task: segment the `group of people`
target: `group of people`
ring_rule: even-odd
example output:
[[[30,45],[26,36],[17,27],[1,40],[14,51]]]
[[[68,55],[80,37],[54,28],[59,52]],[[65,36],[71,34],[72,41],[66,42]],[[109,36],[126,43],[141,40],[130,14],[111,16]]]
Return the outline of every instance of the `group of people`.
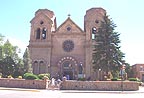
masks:
[[[61,87],[60,86],[61,80],[59,79],[56,80],[55,78],[52,78],[50,83],[50,87],[51,85],[52,89],[57,88]]]
[[[67,80],[67,77],[65,76],[63,76],[62,80],[59,78],[58,79],[52,78],[51,79],[49,86],[50,86],[54,89],[55,88],[60,88],[60,85],[62,81],[66,80]]]

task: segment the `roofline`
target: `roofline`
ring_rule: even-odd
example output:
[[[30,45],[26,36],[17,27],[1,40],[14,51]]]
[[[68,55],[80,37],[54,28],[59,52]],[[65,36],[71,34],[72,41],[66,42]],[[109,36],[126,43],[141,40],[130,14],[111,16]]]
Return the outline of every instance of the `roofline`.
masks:
[[[70,17],[68,17],[56,30],[55,32],[58,31],[61,26],[66,23],[66,21],[70,20],[76,27],[80,29],[81,32],[85,32],[73,21]]]

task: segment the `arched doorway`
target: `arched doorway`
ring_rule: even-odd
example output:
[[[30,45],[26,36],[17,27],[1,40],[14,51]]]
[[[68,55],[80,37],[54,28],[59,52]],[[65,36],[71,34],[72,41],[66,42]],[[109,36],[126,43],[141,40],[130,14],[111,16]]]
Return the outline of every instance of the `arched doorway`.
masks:
[[[78,73],[77,61],[73,58],[71,57],[64,57],[59,61],[58,66],[60,67],[60,71],[59,72],[61,76],[61,77],[65,76],[68,78],[66,79],[72,80],[77,79]]]
[[[62,64],[63,76],[66,76],[68,80],[70,80],[75,79],[74,75],[75,75],[74,71],[75,73],[75,69],[71,61],[69,60],[65,60]]]

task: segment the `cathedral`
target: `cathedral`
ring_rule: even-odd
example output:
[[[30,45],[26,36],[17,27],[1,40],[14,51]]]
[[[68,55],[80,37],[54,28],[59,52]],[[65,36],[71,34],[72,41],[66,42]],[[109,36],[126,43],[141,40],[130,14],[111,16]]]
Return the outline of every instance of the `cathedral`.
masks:
[[[28,47],[30,53],[30,57],[32,61],[32,65],[33,73],[36,74],[46,73],[50,73],[51,77],[57,78],[61,78],[64,76],[71,80],[81,78],[87,78],[85,79],[91,78],[95,78],[97,73],[93,71],[92,59],[93,47],[94,41],[93,40],[98,28],[100,27],[102,20],[103,22],[103,17],[106,13],[106,11],[102,8],[92,8],[87,10],[85,15],[84,18],[84,27],[82,30],[68,15],[68,17],[58,28],[57,26],[56,17],[54,13],[54,12],[47,9],[39,9],[39,10],[35,12],[35,14],[34,18],[30,21],[31,25],[30,38]]]

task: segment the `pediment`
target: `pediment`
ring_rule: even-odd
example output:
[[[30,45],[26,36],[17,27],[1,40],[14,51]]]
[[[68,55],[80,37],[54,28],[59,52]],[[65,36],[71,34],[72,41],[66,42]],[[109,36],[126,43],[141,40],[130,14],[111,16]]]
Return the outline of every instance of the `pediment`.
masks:
[[[57,28],[56,33],[66,33],[64,34],[68,33],[66,34],[77,33],[84,33],[84,31],[76,24],[69,18],[71,17],[69,17],[65,20],[67,21],[65,21]]]

